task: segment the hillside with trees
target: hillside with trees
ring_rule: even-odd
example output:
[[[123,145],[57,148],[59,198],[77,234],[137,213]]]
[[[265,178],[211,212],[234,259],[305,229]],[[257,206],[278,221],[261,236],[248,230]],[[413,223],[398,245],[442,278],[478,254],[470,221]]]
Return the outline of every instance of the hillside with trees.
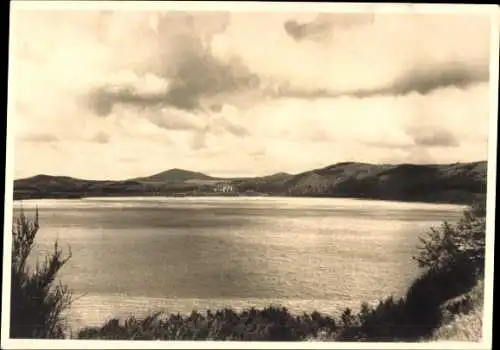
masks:
[[[235,196],[256,195],[307,197],[340,197],[406,201],[459,203],[465,204],[485,197],[486,190],[487,162],[421,165],[411,164],[385,164],[380,165],[361,163],[341,163],[293,175],[285,173],[279,173],[267,176],[246,178],[223,178],[211,177],[201,173],[178,169],[173,169],[150,176],[119,181],[108,181],[84,180],[61,176],[38,175],[33,177],[15,180],[14,185],[14,199],[47,198],[73,198],[111,196],[173,196],[177,195],[192,196],[217,195],[217,184],[224,183],[230,184],[234,190],[229,195]]]

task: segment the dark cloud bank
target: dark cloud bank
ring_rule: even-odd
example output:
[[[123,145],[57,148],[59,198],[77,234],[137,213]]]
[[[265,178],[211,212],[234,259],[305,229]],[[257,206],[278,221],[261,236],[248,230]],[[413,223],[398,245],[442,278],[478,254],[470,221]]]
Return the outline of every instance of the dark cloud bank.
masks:
[[[309,98],[333,98],[344,97],[367,98],[379,96],[402,96],[414,93],[425,95],[442,88],[454,87],[458,89],[464,89],[475,84],[486,82],[489,80],[489,69],[485,67],[468,66],[464,64],[453,63],[448,65],[432,66],[421,66],[415,67],[402,75],[398,78],[390,85],[372,89],[362,89],[347,91],[334,91],[324,90],[306,91],[294,88],[284,87],[278,92],[278,96],[288,97]]]
[[[258,88],[260,78],[249,71],[249,69],[236,59],[226,62],[222,62],[214,57],[204,43],[210,40],[214,35],[227,27],[230,14],[220,13],[201,15],[177,12],[163,14],[158,23],[157,36],[159,50],[156,59],[149,62],[146,71],[136,70],[138,77],[147,72],[164,79],[169,83],[163,92],[145,93],[132,86],[106,84],[95,87],[88,92],[87,101],[90,108],[96,116],[107,117],[116,105],[159,111],[166,108],[167,113],[153,113],[149,120],[159,127],[168,130],[193,130],[193,136],[191,144],[193,149],[203,148],[208,128],[201,127],[197,124],[184,119],[183,112],[203,112],[202,116],[208,110],[217,113],[223,108],[220,104],[214,104],[208,107],[203,106],[201,102],[204,98],[215,96],[219,94],[241,90]],[[228,132],[237,136],[246,136],[249,132],[244,128],[220,117],[215,121]]]
[[[98,116],[105,116],[109,114],[115,104],[122,104],[143,107],[168,106],[187,111],[200,109],[200,99],[216,95],[221,93],[257,87],[259,83],[259,77],[252,73],[236,59],[228,63],[222,62],[212,56],[208,47],[204,46],[204,41],[208,41],[215,34],[225,29],[228,23],[228,14],[221,13],[212,15],[211,23],[219,24],[202,30],[196,24],[206,18],[203,14],[199,21],[195,14],[179,13],[164,14],[159,21],[157,33],[157,38],[160,49],[156,60],[149,67],[149,73],[153,73],[169,82],[168,88],[164,91],[153,94],[138,93],[133,87],[104,85],[95,87],[89,94],[90,107]]]
[[[335,34],[335,30],[347,29],[351,27],[373,24],[375,16],[373,13],[322,13],[317,16],[312,22],[300,23],[295,20],[290,20],[284,23],[284,28],[288,35],[297,41],[308,40],[324,40]]]

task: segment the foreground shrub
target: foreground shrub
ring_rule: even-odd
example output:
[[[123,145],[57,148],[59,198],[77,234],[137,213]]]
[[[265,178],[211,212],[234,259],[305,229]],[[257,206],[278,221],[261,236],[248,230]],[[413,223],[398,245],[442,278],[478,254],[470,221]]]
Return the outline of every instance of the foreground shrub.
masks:
[[[31,253],[39,227],[37,210],[34,219],[29,220],[22,211],[13,226],[12,235],[12,248],[10,322],[10,338],[64,338],[63,312],[71,305],[71,295],[66,286],[55,282],[57,274],[71,256],[71,252],[64,259],[56,241],[54,245],[54,252],[41,264],[37,263],[33,270],[26,264]]]
[[[377,306],[369,308],[367,304],[362,305],[360,312],[354,318],[351,313],[342,315],[350,319],[348,323],[344,323],[338,339],[346,341],[384,341],[393,340],[416,341],[431,337],[434,331],[442,325],[446,320],[444,316],[448,313],[455,314],[469,311],[473,307],[470,298],[463,297],[458,301],[450,303],[444,311],[442,305],[451,299],[467,294],[473,287],[477,290],[479,281],[483,278],[485,259],[485,221],[486,211],[484,202],[474,204],[464,212],[462,218],[454,226],[445,221],[440,228],[432,228],[425,238],[421,238],[422,245],[418,255],[414,257],[421,268],[425,268],[425,272],[412,283],[404,297],[399,299],[391,297],[381,301]]]
[[[463,216],[455,226],[445,222],[440,229],[432,229],[426,238],[421,239],[423,245],[420,249],[420,253],[414,259],[418,262],[419,266],[427,269],[424,275],[419,278],[411,285],[406,296],[408,308],[413,320],[423,327],[427,326],[427,332],[432,332],[431,328],[435,328],[443,321],[440,306],[447,301],[470,291],[484,275],[485,259],[486,218],[485,202],[479,202],[464,211]]]
[[[456,225],[452,225],[445,221],[440,229],[432,228],[426,237],[420,239],[422,244],[419,254],[414,258],[420,267],[435,270],[447,271],[456,270],[463,270],[465,279],[471,277],[476,280],[482,277],[484,271],[485,255],[486,208],[484,202],[476,202],[469,208],[465,210],[462,217]]]
[[[291,313],[285,308],[272,306],[259,310],[252,308],[238,312],[227,308],[213,312],[209,310],[204,313],[193,311],[190,315],[184,316],[178,314],[164,315],[156,314],[141,320],[131,317],[121,323],[116,319],[109,321],[102,327],[90,328],[85,328],[78,333],[78,338],[83,339],[148,339],[171,340],[205,340],[274,341],[290,341],[305,340],[309,337],[315,337],[320,333],[332,337],[336,329],[336,324],[334,318],[315,312],[311,314],[295,315]]]

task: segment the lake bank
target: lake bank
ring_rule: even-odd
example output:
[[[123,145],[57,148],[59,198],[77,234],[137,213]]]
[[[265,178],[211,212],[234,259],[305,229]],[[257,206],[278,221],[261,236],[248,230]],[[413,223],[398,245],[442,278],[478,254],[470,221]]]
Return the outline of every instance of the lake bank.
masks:
[[[141,198],[145,197],[150,198],[171,198],[188,197],[193,198],[216,197],[244,198],[261,197],[288,198],[320,198],[343,199],[365,200],[415,203],[442,204],[468,205],[477,200],[482,200],[486,197],[485,194],[476,194],[459,198],[435,198],[421,199],[409,198],[401,199],[386,197],[360,196],[356,197],[324,195],[287,195],[263,193],[244,194],[240,193],[236,194],[230,193],[200,193],[190,194],[168,195],[152,195],[147,193],[133,194],[86,195],[70,193],[68,194],[64,193],[60,194],[55,193],[35,195],[22,195],[14,193],[13,198],[14,201],[25,201],[47,199],[72,199],[74,200],[100,198]]]

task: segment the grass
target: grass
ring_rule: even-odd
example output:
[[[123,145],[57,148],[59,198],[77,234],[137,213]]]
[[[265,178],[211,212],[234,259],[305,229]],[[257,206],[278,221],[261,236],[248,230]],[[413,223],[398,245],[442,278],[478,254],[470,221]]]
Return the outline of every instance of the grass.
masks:
[[[484,292],[484,281],[480,280],[471,292],[465,294],[451,301],[446,304],[444,312],[448,315],[448,319],[434,332],[431,338],[433,340],[460,341],[469,341],[478,342],[482,340],[483,320],[483,312],[484,304],[483,300]]]
[[[481,310],[477,310],[469,314],[465,314],[457,315],[453,322],[443,326],[438,329],[433,336],[431,340],[452,341],[463,341],[480,342],[482,339],[482,320],[483,314]]]

